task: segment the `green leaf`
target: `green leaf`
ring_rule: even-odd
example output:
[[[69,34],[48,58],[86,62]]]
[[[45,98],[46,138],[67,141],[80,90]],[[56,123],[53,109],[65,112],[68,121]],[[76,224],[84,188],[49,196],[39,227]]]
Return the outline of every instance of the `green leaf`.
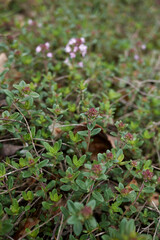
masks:
[[[8,185],[9,191],[13,186],[14,180],[12,176],[9,176],[8,179],[7,183]]]
[[[85,225],[88,231],[89,229],[89,231],[95,229],[97,226],[98,225],[97,222],[93,216],[90,217],[90,218],[85,221]]]
[[[77,178],[76,182],[79,187],[84,190],[87,190],[86,184],[81,180],[78,180]]]
[[[39,94],[35,92],[31,92],[30,95],[31,97],[35,98],[39,98]]]
[[[67,221],[68,224],[72,224],[72,225],[78,220],[77,216],[73,215],[74,216],[69,217]]]
[[[6,171],[4,163],[0,163],[0,177],[6,174]]]
[[[48,190],[52,188],[56,185],[56,181],[55,180],[51,180],[53,181],[50,181],[46,187],[47,191]]]
[[[59,188],[64,191],[69,191],[71,189],[71,185],[63,185]]]
[[[68,200],[67,203],[68,208],[70,213],[73,214],[77,213],[76,212],[76,210],[74,204],[71,200]]]
[[[97,135],[101,130],[101,128],[96,128],[91,131],[91,136]]]
[[[41,168],[47,166],[47,165],[49,161],[50,160],[46,159],[42,161],[36,166],[39,168]]]
[[[88,135],[88,130],[84,130],[86,131],[82,131],[76,132],[81,136],[87,137]]]
[[[148,186],[146,187],[142,190],[142,191],[146,193],[151,193],[155,192],[155,187]]]
[[[66,219],[67,217],[68,219],[69,214],[68,210],[64,207],[62,207],[64,206],[60,207],[61,211]]]
[[[2,214],[4,213],[2,204],[0,202],[0,216],[4,215]]]
[[[93,210],[94,209],[96,205],[96,201],[94,200],[92,200],[88,202],[87,205],[88,207],[89,205],[92,209]]]
[[[130,184],[130,186],[133,190],[138,191],[139,191],[139,187],[134,184]]]
[[[143,137],[146,139],[150,139],[156,134],[153,132],[150,133],[148,130],[145,130],[143,134]]]
[[[73,229],[76,236],[79,236],[81,234],[83,227],[82,229],[82,225],[80,221],[76,221],[74,224]]]
[[[2,220],[4,221],[0,220],[0,235],[2,235],[2,236],[8,233],[12,230],[13,226],[14,225],[10,222],[12,221],[8,219],[6,220]]]
[[[102,202],[104,202],[104,198],[103,198],[102,194],[97,191],[93,191],[92,194],[93,198],[94,198],[99,201]]]
[[[25,178],[27,178],[31,176],[33,174],[29,171],[23,171],[22,173],[22,177]]]
[[[43,207],[48,210],[51,208],[51,204],[45,201],[43,201],[42,204]]]
[[[12,100],[14,98],[14,94],[10,91],[6,89],[4,90],[3,90],[7,96],[9,96]]]

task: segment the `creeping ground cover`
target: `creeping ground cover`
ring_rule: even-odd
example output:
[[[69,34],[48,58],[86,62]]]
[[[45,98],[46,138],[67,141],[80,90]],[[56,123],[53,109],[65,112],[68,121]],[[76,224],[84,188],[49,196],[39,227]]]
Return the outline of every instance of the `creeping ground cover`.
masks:
[[[160,240],[160,234],[160,103],[160,0],[142,0],[82,0],[78,1],[70,0],[7,0],[0,2],[0,240],[122,240]]]

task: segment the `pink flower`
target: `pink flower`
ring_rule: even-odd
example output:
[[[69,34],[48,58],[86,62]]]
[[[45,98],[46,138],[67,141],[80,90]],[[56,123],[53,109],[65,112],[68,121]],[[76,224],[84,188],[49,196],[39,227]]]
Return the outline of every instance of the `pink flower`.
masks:
[[[98,175],[101,174],[102,168],[100,164],[95,164],[94,166],[93,164],[92,170],[94,173]]]
[[[93,212],[91,207],[89,206],[84,206],[84,207],[81,211],[82,216],[86,219],[88,219],[91,215],[92,217]]]
[[[71,51],[70,56],[71,58],[75,58],[76,56],[76,54],[72,52]]]
[[[127,133],[126,135],[125,133],[125,139],[127,140],[131,140],[129,141],[133,140],[133,135],[131,133]]]
[[[41,28],[42,27],[42,23],[38,23],[38,27]]]
[[[64,62],[66,65],[71,66],[71,64],[69,60],[69,58],[66,58]]]
[[[73,50],[73,52],[77,52],[78,51],[78,47],[76,45]]]
[[[36,53],[42,52],[40,51],[42,50],[41,46],[37,46],[36,49]]]
[[[135,60],[139,60],[139,55],[135,54],[134,57]]]
[[[54,55],[50,52],[48,52],[47,55],[48,58],[52,58],[53,56]]]
[[[153,171],[152,173],[148,168],[147,170],[142,172],[143,178],[145,182],[147,182],[152,179],[153,175]]]
[[[82,41],[80,42],[85,43],[85,38],[83,37],[79,39]]]
[[[76,43],[76,39],[75,38],[71,38],[68,43],[70,45],[72,45]]]
[[[28,25],[32,25],[33,24],[33,20],[31,19],[28,20]]]
[[[146,45],[144,44],[142,44],[141,47],[142,50],[145,50],[146,49]]]
[[[65,49],[66,52],[69,53],[71,52],[71,48],[68,44]]]
[[[87,46],[83,44],[82,43],[79,47],[81,53],[83,57],[86,55],[87,51]]]
[[[108,152],[107,154],[106,152],[106,158],[107,160],[111,160],[113,157],[113,156],[112,152]]]
[[[80,68],[83,68],[83,62],[79,62],[78,65]]]
[[[51,43],[47,42],[44,44],[47,49],[49,49],[50,45],[50,44]]]

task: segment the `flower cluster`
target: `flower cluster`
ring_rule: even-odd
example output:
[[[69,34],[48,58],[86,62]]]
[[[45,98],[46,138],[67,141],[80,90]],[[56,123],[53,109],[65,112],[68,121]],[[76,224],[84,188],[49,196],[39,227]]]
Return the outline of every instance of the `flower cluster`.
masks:
[[[84,207],[81,211],[82,216],[86,219],[88,219],[91,215],[92,217],[93,212],[91,207],[89,206],[84,206]]]
[[[148,169],[142,172],[142,173],[144,181],[147,182],[151,180],[153,176],[153,172],[152,172]]]
[[[133,135],[131,133],[127,133],[126,135],[125,133],[125,139],[130,141],[133,140]]]
[[[38,45],[36,48],[36,53],[41,53],[39,52],[46,53],[46,55],[48,58],[52,58],[53,55],[52,52],[49,52],[50,44],[51,43],[47,42],[46,43]]]
[[[98,113],[98,111],[94,108],[90,108],[86,114],[89,119],[92,119],[93,117],[93,119],[97,117]]]
[[[87,52],[87,46],[83,43],[85,43],[85,39],[83,37],[81,38],[71,38],[65,48],[66,53],[69,53],[70,59],[75,59],[78,54],[79,54],[83,57],[85,57],[85,56]],[[69,58],[66,58],[65,63],[70,66],[71,64]],[[81,61],[82,62],[78,62],[78,66],[82,68],[83,68],[83,62]]]
[[[137,161],[133,160],[131,163],[133,167],[137,167]]]
[[[36,27],[37,25],[40,29],[42,27],[42,23],[38,23],[38,24],[34,21],[32,19],[28,19],[28,25],[31,26]]]
[[[100,164],[95,164],[94,166],[93,164],[92,171],[97,175],[101,174],[102,168]]]
[[[106,159],[109,160],[113,159],[113,155],[112,152],[107,152],[106,155]]]
[[[140,41],[139,40],[136,44],[136,48],[132,48],[129,50],[129,54],[132,55],[133,55],[134,60],[137,61],[141,62],[141,59],[139,53],[140,53],[142,49],[142,51],[146,50],[146,44],[145,44]],[[140,49],[140,52],[139,51]]]

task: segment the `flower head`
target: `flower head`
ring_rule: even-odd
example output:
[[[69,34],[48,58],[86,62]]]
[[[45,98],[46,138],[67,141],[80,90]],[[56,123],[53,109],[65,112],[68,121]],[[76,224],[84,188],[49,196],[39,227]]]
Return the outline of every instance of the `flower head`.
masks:
[[[52,58],[53,56],[54,55],[50,52],[48,52],[47,55],[48,58]]]
[[[146,49],[146,45],[144,44],[142,44],[141,47],[142,50],[145,50]]]
[[[91,215],[92,217],[93,212],[91,207],[89,206],[85,206],[81,211],[82,216],[86,219],[88,219]]]
[[[83,43],[85,43],[85,39],[83,37],[81,38],[71,38],[67,44],[65,48],[65,52],[68,53],[69,53],[71,59],[73,59],[77,57],[75,56],[79,53],[82,57],[86,57],[85,56],[87,52],[87,46]],[[83,65],[81,61],[79,64],[78,62],[78,66],[80,67],[83,67]]]
[[[33,25],[33,20],[31,19],[28,20],[28,25]]]
[[[36,53],[42,52],[41,51],[42,49],[40,45],[36,47]]]
[[[76,38],[71,38],[68,43],[70,45],[72,45],[76,43]]]
[[[97,116],[98,112],[95,108],[90,108],[87,113],[88,118],[95,118]]]
[[[95,164],[94,166],[93,164],[92,171],[97,175],[99,175],[101,173],[102,169],[101,165],[99,164]]]
[[[142,172],[142,173],[144,181],[147,182],[151,180],[153,176],[153,172],[152,172],[148,169]]]
[[[66,65],[71,66],[71,64],[69,60],[69,58],[66,58],[64,62]]]
[[[133,140],[133,135],[131,133],[127,133],[125,136],[126,141],[127,140],[131,140],[129,141]]]
[[[107,154],[106,152],[106,156],[107,160],[109,160],[113,159],[113,155],[112,152],[108,152]]]
[[[134,57],[134,58],[136,61],[139,60],[139,55],[135,54]]]
[[[70,56],[71,58],[75,58],[76,56],[76,54],[72,52],[71,51]]]
[[[69,45],[66,45],[65,51],[68,53],[70,53],[72,49],[71,48]]]
[[[80,68],[83,68],[83,62],[79,62],[78,65]]]
[[[47,49],[49,49],[50,45],[50,44],[51,43],[47,42],[44,44]]]
[[[86,55],[87,51],[87,46],[83,44],[82,43],[79,47],[81,53],[83,57]]]

